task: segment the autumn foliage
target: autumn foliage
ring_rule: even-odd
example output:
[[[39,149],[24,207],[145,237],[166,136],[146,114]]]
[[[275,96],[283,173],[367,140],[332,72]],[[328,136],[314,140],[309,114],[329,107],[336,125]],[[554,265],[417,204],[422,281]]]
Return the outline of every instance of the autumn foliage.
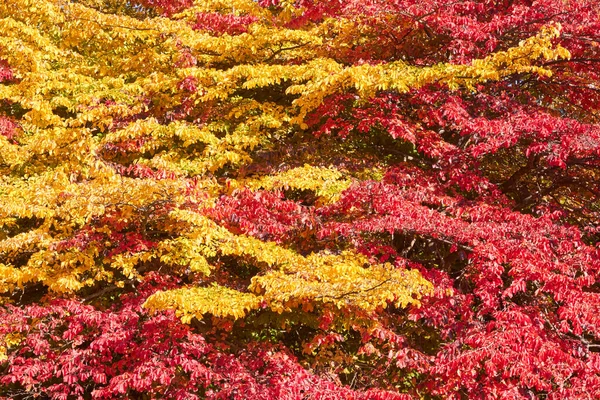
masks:
[[[325,0],[2,0],[0,6],[0,397],[20,399],[171,399],[600,399],[600,4],[594,0]]]

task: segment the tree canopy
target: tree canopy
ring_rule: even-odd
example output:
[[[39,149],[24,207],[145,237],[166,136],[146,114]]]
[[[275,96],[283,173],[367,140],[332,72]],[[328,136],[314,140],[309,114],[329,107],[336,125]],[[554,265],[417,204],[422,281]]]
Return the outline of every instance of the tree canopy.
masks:
[[[600,4],[594,0],[199,0],[2,0],[0,8],[0,395],[7,398],[94,399],[109,398],[172,399],[579,399],[600,398]]]

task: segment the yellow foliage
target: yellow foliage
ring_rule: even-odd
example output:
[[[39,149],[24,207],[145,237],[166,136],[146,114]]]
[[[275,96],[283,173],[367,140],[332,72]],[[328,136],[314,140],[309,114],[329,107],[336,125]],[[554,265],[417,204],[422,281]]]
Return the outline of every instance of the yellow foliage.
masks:
[[[229,239],[222,239],[218,252],[224,255],[233,255],[247,260],[249,256],[264,267],[265,273],[254,277],[249,289],[261,295],[261,299],[274,311],[281,312],[304,306],[308,303],[331,303],[339,307],[358,308],[368,312],[392,304],[398,307],[405,307],[410,304],[418,305],[420,297],[432,293],[433,286],[416,271],[412,270],[399,269],[389,264],[371,265],[365,257],[357,253],[345,252],[338,255],[318,253],[305,257],[274,243],[264,242],[251,237],[231,235]],[[204,302],[206,292],[191,288],[161,292],[160,303],[152,303],[154,308],[161,308],[155,304],[161,304],[188,314],[193,309],[190,305]]]
[[[390,303],[400,307],[405,307],[410,304],[418,305],[421,297],[432,292],[433,286],[416,271],[399,269],[389,264],[371,265],[363,255],[347,252],[338,255],[314,254],[306,258],[297,259],[282,269],[269,271],[265,274],[253,277],[251,289],[261,294],[272,309],[279,312],[286,311],[308,302],[332,303],[339,308],[346,307],[358,308],[368,312],[373,311],[379,307],[385,308]]]
[[[7,352],[9,348],[14,347],[20,344],[23,339],[22,335],[18,333],[10,333],[3,335],[3,341],[5,343],[0,342],[0,362],[7,360]]]
[[[192,318],[202,319],[204,314],[211,314],[218,317],[232,317],[236,319],[244,317],[247,312],[259,308],[261,301],[261,297],[248,293],[244,293],[214,284],[207,287],[184,288],[163,292],[158,292],[150,296],[145,303],[144,307],[153,310],[176,309],[176,314],[185,323],[189,323]]]
[[[261,188],[268,190],[285,190],[292,189],[313,191],[316,195],[323,198],[327,202],[333,202],[338,199],[340,194],[351,185],[352,180],[345,178],[341,171],[331,167],[329,168],[316,167],[307,164],[302,167],[294,168],[272,176],[265,176],[258,179],[245,182],[246,186],[255,189]]]

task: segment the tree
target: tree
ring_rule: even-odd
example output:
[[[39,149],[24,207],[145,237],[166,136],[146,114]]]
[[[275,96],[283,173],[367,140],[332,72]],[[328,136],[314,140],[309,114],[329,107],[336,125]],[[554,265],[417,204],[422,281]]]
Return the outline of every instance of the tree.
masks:
[[[600,398],[600,227],[600,148],[598,76],[599,6],[592,0],[437,1],[388,0],[323,2],[307,0],[144,0],[125,2],[110,0],[8,0],[0,4],[0,288],[0,395],[16,398],[314,398],[399,399],[422,398]]]

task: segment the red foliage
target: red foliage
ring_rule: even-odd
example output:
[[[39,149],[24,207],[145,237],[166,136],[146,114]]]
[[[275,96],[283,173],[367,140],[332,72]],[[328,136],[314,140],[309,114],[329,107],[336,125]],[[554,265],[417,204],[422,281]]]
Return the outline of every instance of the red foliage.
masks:
[[[13,80],[14,76],[13,72],[8,63],[6,60],[0,60],[0,83],[9,82]]]
[[[312,374],[299,365],[297,359],[281,346],[255,342],[240,350],[224,349],[220,346],[209,344],[203,335],[196,333],[171,313],[148,315],[140,304],[159,287],[164,290],[177,285],[176,281],[166,279],[157,274],[151,274],[137,288],[137,294],[122,296],[120,301],[107,310],[102,310],[78,301],[64,300],[53,301],[46,306],[33,305],[24,307],[4,306],[0,318],[0,334],[22,335],[23,340],[18,349],[8,353],[9,369],[0,377],[0,381],[9,395],[18,396],[25,391],[32,396],[53,399],[82,398],[85,392],[95,399],[133,397],[144,394],[150,398],[197,399],[227,399],[234,398],[257,399],[298,399],[303,398],[340,399],[404,400],[406,396],[378,390],[359,392],[344,388],[332,381]]]
[[[16,128],[18,126],[16,122],[10,118],[4,117],[0,117],[0,135],[4,136],[10,140],[12,141],[16,138],[17,134]]]
[[[170,16],[177,13],[182,11],[187,8],[191,7],[193,4],[193,0],[135,0],[131,3],[139,5],[152,10],[156,10],[160,14],[166,16]]]
[[[275,192],[242,190],[230,197],[222,196],[215,207],[206,211],[208,215],[231,230],[255,236],[261,239],[275,241],[280,243],[295,237],[300,229],[310,229],[314,223],[314,217],[307,208],[292,201],[282,199],[282,194]]]
[[[422,243],[436,243],[440,258],[420,262],[446,272],[441,273],[421,267],[422,272],[437,286],[436,295],[425,300],[423,307],[411,310],[410,319],[435,327],[450,341],[437,353],[428,372],[434,380],[444,384],[433,391],[447,397],[463,390],[480,392],[484,397],[525,393],[545,393],[562,398],[578,398],[590,387],[599,388],[600,371],[594,342],[600,335],[598,314],[600,302],[600,294],[593,289],[600,278],[600,251],[583,243],[578,229],[557,224],[552,214],[536,218],[503,208],[440,195],[439,189],[432,185],[426,190],[394,174],[381,183],[367,182],[349,189],[338,203],[321,211],[322,215],[337,221],[326,224],[320,235],[335,234],[360,243],[365,235],[382,232],[413,238],[413,249],[400,249],[392,256],[412,258]],[[452,270],[462,263],[466,265],[458,271]],[[412,178],[416,183],[424,178]]]

